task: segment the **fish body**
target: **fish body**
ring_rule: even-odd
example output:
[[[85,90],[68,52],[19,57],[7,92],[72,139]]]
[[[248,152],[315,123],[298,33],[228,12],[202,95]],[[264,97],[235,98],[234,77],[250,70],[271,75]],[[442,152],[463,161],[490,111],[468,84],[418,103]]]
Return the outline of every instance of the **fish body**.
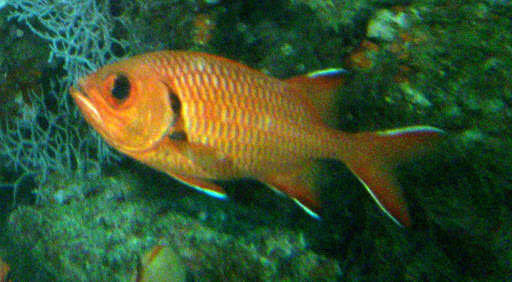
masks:
[[[410,220],[400,188],[393,176],[392,169],[397,162],[419,150],[442,134],[442,130],[428,126],[417,126],[378,132],[346,133],[326,126],[324,122],[330,118],[334,90],[342,84],[345,72],[341,69],[331,69],[283,80],[275,78],[229,59],[202,53],[183,51],[162,51],[140,55],[105,66],[78,81],[69,91],[86,119],[103,137],[109,144],[123,153],[210,195],[222,198],[226,195],[223,189],[212,181],[242,178],[254,178],[291,197],[311,215],[317,216],[321,206],[310,169],[316,159],[334,159],[344,162],[362,183],[383,211],[399,224],[409,226]]]

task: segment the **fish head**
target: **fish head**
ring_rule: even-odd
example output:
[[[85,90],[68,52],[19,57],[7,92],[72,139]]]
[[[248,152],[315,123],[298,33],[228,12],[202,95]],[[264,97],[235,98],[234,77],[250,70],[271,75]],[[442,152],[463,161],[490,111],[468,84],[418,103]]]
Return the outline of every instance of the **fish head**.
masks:
[[[150,65],[131,60],[125,60],[102,68],[91,74],[80,79],[70,90],[71,94],[87,122],[111,145],[120,151],[130,155],[151,149],[159,143],[168,133],[177,117],[173,109],[173,100],[169,99],[169,87],[163,82]]]

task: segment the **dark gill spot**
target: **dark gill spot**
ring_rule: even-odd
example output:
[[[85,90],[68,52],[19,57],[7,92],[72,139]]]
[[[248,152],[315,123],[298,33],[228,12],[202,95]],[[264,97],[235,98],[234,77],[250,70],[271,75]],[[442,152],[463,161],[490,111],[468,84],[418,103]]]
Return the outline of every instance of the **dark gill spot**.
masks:
[[[169,134],[169,138],[173,141],[186,141],[187,139],[186,133],[182,131],[176,131]]]
[[[169,96],[171,107],[172,110],[175,115],[179,115],[181,110],[181,102],[177,96],[176,94],[171,91],[169,91]]]

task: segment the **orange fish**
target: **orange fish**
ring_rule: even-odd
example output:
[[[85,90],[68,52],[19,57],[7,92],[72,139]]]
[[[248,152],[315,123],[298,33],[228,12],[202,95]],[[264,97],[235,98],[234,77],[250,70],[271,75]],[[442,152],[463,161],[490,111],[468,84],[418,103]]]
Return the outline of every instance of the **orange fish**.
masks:
[[[442,134],[442,130],[428,126],[416,126],[376,132],[346,133],[326,126],[324,122],[330,118],[334,90],[341,85],[345,72],[342,68],[319,71],[285,80],[276,79],[244,65],[225,58],[201,53],[184,51],[163,51],[140,55],[105,66],[78,81],[70,92],[85,118],[103,137],[110,145],[125,154],[212,196],[226,198],[225,190],[212,181],[245,178],[257,179],[275,190],[285,193],[311,215],[317,218],[320,207],[318,191],[314,186],[313,174],[309,173],[314,162],[319,159],[333,159],[341,161],[354,173],[382,210],[398,224],[409,226],[410,219],[402,193],[391,171],[397,163],[430,143]]]

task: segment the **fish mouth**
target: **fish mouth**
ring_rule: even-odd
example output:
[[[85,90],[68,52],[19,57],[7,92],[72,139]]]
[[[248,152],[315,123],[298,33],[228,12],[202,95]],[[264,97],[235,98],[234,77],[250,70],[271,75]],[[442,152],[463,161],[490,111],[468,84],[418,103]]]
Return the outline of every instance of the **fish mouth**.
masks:
[[[73,98],[80,109],[86,118],[90,118],[93,124],[102,124],[103,122],[102,118],[97,109],[93,104],[81,85],[79,82],[77,85],[70,88],[70,93]]]

